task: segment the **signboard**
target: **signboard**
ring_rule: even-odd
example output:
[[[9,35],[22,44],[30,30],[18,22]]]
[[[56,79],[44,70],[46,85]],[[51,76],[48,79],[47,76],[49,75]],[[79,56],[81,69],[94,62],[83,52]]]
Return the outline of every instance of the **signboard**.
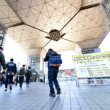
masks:
[[[71,71],[68,69],[66,70],[65,71],[66,75],[71,75]]]
[[[77,75],[77,77],[81,77],[79,78],[86,77],[101,77],[110,76],[110,52],[105,52],[107,53],[100,53],[88,54],[76,56],[73,56],[73,60],[75,67]]]

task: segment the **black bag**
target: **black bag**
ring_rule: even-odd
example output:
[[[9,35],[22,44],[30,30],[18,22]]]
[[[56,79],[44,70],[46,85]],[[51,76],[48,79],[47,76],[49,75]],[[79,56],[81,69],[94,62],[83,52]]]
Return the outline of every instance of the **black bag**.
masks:
[[[20,70],[20,75],[24,75],[24,68],[23,68],[21,69]]]

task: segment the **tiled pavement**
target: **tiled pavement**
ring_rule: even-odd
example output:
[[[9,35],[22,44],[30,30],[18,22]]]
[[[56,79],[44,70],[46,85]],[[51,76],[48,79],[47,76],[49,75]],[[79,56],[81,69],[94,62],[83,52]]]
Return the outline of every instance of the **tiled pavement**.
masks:
[[[75,82],[72,82],[67,81],[63,82],[60,82],[60,83],[62,90],[62,94],[59,96],[53,97],[49,97],[49,89],[48,84],[40,83],[39,82],[35,83],[31,83],[29,88],[28,89],[24,83],[22,90],[18,85],[17,88],[14,84],[13,86],[13,90],[12,91],[8,90],[6,93],[4,90],[4,84],[1,88],[0,86],[0,110],[110,110],[110,86],[100,86],[94,87],[96,86],[81,85],[80,88],[76,87]]]

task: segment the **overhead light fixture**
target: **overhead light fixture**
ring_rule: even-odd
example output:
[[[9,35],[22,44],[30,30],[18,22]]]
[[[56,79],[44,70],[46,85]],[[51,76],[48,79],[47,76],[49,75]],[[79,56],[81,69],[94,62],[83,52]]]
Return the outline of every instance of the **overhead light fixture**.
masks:
[[[46,38],[56,41],[57,41],[65,35],[65,33],[62,34],[61,32],[55,29],[53,31],[52,29],[49,33],[50,36],[46,36]]]

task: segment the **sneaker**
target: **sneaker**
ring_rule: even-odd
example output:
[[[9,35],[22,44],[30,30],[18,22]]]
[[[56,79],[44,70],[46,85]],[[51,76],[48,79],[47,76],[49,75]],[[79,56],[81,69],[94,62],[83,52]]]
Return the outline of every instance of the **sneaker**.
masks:
[[[5,91],[7,91],[7,88],[5,88]]]
[[[54,97],[55,97],[55,93],[50,93],[49,96]]]
[[[10,90],[12,90],[12,86],[10,86]]]
[[[61,89],[57,89],[57,93],[58,95],[61,94]]]

